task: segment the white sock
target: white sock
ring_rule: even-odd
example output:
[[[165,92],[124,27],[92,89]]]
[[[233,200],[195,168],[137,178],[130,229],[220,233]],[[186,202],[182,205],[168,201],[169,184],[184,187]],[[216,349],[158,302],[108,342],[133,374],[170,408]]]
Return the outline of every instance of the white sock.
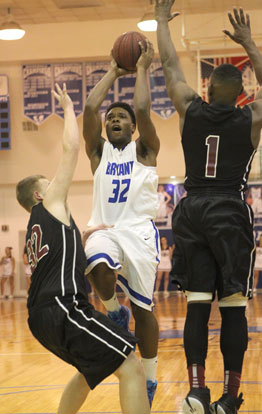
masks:
[[[115,292],[112,298],[106,301],[101,300],[104,305],[107,311],[113,312],[115,311],[119,311],[121,307],[121,306],[118,301],[117,297],[116,292]]]
[[[146,358],[141,358],[141,362],[144,368],[146,379],[146,380],[150,380],[153,382],[157,381],[156,380],[157,358],[157,355],[156,357],[148,359]]]

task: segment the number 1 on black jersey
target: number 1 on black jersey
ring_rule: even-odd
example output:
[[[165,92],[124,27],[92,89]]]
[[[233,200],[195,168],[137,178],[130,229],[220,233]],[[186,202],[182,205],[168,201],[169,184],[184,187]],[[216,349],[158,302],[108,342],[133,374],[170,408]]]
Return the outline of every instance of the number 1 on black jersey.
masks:
[[[216,135],[209,135],[206,139],[205,145],[206,143],[207,147],[207,153],[206,162],[205,177],[215,178],[216,176],[218,153],[220,136]]]

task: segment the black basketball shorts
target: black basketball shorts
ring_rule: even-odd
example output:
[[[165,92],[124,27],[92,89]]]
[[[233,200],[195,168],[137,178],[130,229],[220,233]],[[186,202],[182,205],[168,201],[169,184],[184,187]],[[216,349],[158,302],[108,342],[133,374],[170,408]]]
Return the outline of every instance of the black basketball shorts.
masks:
[[[56,304],[50,306],[34,307],[29,310],[29,314],[28,323],[31,331],[35,337],[43,346],[63,360],[76,367],[78,371],[84,375],[89,386],[92,389],[108,376],[112,374],[124,361],[132,350],[137,340],[134,336],[117,325],[102,313],[97,311],[89,304],[63,303],[58,299]]]
[[[175,282],[179,284],[182,289],[195,292],[218,292],[218,299],[240,292],[247,297],[252,297],[253,275],[255,256],[255,246],[253,232],[253,214],[249,205],[239,198],[233,195],[193,195],[182,199],[174,211],[172,224],[175,247],[174,254],[174,265],[172,272]]]

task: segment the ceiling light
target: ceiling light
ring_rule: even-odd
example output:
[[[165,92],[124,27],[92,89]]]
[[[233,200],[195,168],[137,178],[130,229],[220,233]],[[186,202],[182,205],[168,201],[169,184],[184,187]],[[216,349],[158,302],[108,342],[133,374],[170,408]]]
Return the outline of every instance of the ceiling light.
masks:
[[[146,11],[137,25],[140,30],[145,31],[156,31],[157,29],[157,22],[155,19],[154,8],[153,4],[153,0],[150,0],[150,5],[149,7]]]
[[[24,36],[25,32],[19,25],[19,24],[14,21],[12,16],[10,12],[10,8],[8,8],[8,13],[5,20],[1,25],[0,28],[0,39],[3,40],[16,40],[20,39]]]

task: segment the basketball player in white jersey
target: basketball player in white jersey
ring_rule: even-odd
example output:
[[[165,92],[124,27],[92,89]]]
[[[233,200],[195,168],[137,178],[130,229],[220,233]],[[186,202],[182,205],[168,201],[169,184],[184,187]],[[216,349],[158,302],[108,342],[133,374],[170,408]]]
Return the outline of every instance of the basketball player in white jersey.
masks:
[[[142,53],[137,63],[136,81],[134,95],[135,114],[130,106],[121,102],[116,102],[108,107],[105,118],[105,124],[108,142],[101,136],[102,124],[99,109],[114,81],[120,76],[128,74],[124,69],[119,68],[113,59],[110,69],[90,93],[85,106],[83,135],[86,143],[86,150],[94,177],[93,211],[89,226],[103,224],[114,227],[104,230],[95,232],[88,238],[85,248],[88,266],[86,272],[108,312],[109,317],[127,329],[130,316],[129,308],[119,305],[115,290],[116,284],[115,272],[118,272],[118,283],[131,301],[132,312],[135,320],[135,335],[140,339],[138,344],[146,374],[149,401],[151,405],[156,388],[156,370],[158,339],[158,324],[153,313],[153,294],[159,251],[159,235],[153,221],[156,216],[158,207],[157,190],[156,158],[159,151],[159,140],[150,117],[150,98],[148,72],[154,53],[153,46],[148,41],[146,50],[140,45]],[[132,135],[136,128],[136,121],[140,136],[136,141],[132,141]]]

